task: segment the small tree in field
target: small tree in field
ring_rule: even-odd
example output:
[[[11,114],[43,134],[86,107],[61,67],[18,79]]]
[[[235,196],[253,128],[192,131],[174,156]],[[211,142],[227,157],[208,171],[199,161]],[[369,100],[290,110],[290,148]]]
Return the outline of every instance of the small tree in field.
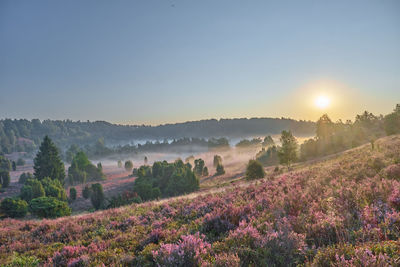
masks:
[[[77,192],[75,188],[73,187],[71,187],[70,190],[70,200],[72,201],[76,200],[77,196]]]
[[[216,168],[216,174],[217,176],[225,174],[225,171],[223,165],[219,163]]]
[[[246,171],[246,179],[250,180],[264,178],[265,174],[264,168],[263,167],[261,163],[256,160],[250,160],[247,166]]]
[[[219,164],[222,165],[222,157],[218,155],[214,155],[213,164],[213,165],[216,169]]]
[[[5,188],[9,186],[10,182],[10,175],[8,171],[4,170],[0,170],[0,181],[1,187]]]
[[[118,160],[117,164],[118,168],[122,168],[122,161],[120,160]]]
[[[25,160],[21,158],[18,158],[17,163],[16,161],[17,166],[24,166],[25,164]]]
[[[131,172],[133,168],[133,165],[132,161],[128,160],[129,161],[126,161],[124,166],[126,171]]]
[[[88,186],[87,184],[82,191],[82,196],[86,199],[88,199],[90,197],[91,193],[91,191],[89,187]]]
[[[103,206],[105,199],[105,198],[102,186],[100,183],[95,183],[97,184],[92,184],[91,189],[91,196],[90,196],[92,204],[93,205],[95,209],[99,209]]]
[[[208,176],[209,175],[208,168],[205,166],[203,169],[203,174],[201,175],[205,176]]]
[[[282,131],[281,137],[280,140],[282,145],[278,152],[278,156],[280,160],[280,163],[286,165],[289,169],[292,163],[296,161],[297,159],[297,148],[298,146],[296,138],[292,135],[291,131]]]
[[[200,159],[197,159],[194,161],[195,165],[193,170],[198,177],[199,177],[203,176],[204,172],[203,174],[204,170],[205,164],[204,160]],[[207,171],[208,173],[208,170]]]

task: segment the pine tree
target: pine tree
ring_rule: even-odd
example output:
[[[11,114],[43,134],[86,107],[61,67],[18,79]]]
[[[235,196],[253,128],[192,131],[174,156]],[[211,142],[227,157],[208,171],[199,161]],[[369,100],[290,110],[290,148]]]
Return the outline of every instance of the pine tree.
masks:
[[[92,184],[91,189],[91,197],[90,195],[91,201],[93,206],[96,210],[101,208],[103,206],[105,199],[105,198],[102,186],[100,183],[95,183],[97,184]]]
[[[49,177],[54,180],[59,180],[63,185],[65,176],[65,170],[63,162],[61,160],[58,149],[49,137],[45,136],[40,146],[39,151],[34,160],[34,175],[37,179],[41,180],[46,177]]]

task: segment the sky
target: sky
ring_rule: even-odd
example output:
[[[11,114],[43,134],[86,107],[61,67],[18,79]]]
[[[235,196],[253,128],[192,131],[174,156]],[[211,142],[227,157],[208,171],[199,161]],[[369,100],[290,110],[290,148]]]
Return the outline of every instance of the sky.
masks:
[[[354,119],[355,115],[367,110],[376,114],[388,114],[400,100],[400,0],[367,1],[331,0],[255,1],[214,0],[194,1],[160,0],[110,1],[93,0],[47,1],[1,0],[0,5],[0,118],[100,120],[123,124],[151,124],[170,123],[213,118],[272,117],[290,117],[295,119],[316,120],[325,112],[333,119]],[[328,99],[329,105],[323,109],[314,102],[321,97]]]

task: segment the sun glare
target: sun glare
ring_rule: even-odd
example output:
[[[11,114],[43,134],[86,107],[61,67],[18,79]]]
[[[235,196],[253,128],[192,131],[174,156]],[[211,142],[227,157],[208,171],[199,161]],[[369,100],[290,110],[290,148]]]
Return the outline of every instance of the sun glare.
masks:
[[[327,96],[321,95],[322,96],[318,96],[315,100],[315,104],[318,108],[323,109],[327,108],[330,104],[330,100]]]

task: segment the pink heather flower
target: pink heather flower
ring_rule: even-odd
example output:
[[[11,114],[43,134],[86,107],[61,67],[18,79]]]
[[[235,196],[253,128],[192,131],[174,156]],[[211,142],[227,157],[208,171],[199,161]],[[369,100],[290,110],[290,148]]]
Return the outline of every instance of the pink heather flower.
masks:
[[[196,266],[201,265],[202,261],[202,257],[209,253],[211,245],[203,240],[204,236],[197,233],[195,235],[191,235],[181,236],[181,240],[176,244],[165,244],[161,245],[160,249],[152,252],[154,258],[158,266]]]

